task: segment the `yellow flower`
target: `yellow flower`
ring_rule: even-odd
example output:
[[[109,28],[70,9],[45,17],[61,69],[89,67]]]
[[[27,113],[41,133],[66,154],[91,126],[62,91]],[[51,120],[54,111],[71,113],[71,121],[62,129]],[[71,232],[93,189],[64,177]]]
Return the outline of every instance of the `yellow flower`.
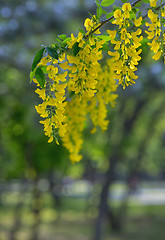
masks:
[[[152,7],[156,7],[157,0],[149,0],[150,2],[150,6]]]
[[[53,66],[54,65],[50,65],[46,67],[48,68],[46,69],[48,73],[48,77],[51,79],[55,80],[55,76],[58,72],[58,68]]]
[[[87,18],[84,23],[84,25],[86,29],[86,31],[90,31],[93,26],[93,23],[91,19]]]
[[[60,63],[61,62],[65,60],[65,53],[62,53],[59,58]],[[56,62],[53,64],[58,63],[58,59],[57,62]]]
[[[142,24],[142,16],[138,17],[140,18],[134,20],[135,26],[138,27]]]
[[[154,14],[150,8],[148,12],[148,16],[153,24],[155,22],[157,21],[158,14]]]
[[[114,18],[119,19],[122,17],[121,11],[122,10],[118,9],[114,12]]]
[[[116,36],[116,30],[110,31],[112,30],[107,30],[107,32],[110,36],[113,40]]]
[[[51,136],[48,141],[48,143],[51,143],[53,140],[53,136]]]
[[[158,14],[155,14],[150,8],[148,11],[148,17],[149,17],[151,21],[151,25],[150,23],[146,23],[146,25],[148,28],[149,26],[148,31],[144,31],[148,34],[147,38],[149,39],[153,39],[151,43],[149,41],[148,45],[151,46],[151,50],[156,54],[152,57],[154,60],[158,60],[161,56],[162,50],[161,50],[163,46],[160,45],[162,45],[162,41],[160,40],[161,30],[161,23]],[[152,6],[156,6],[156,1],[150,1],[150,4],[152,4]]]
[[[130,3],[124,3],[122,7],[122,10],[125,12],[126,11],[130,12],[132,8]]]
[[[152,57],[154,60],[158,60],[161,56],[161,51],[159,51]]]
[[[150,32],[149,33],[146,29],[145,32],[146,34],[147,32],[148,36],[147,38],[149,39],[153,39],[155,35],[155,32],[154,31]]]
[[[45,100],[46,98],[45,89],[40,89],[38,88],[34,91],[39,95],[39,97],[43,99],[41,100]]]
[[[62,69],[67,70],[68,68],[68,61],[66,61],[64,62],[59,64],[59,65]]]

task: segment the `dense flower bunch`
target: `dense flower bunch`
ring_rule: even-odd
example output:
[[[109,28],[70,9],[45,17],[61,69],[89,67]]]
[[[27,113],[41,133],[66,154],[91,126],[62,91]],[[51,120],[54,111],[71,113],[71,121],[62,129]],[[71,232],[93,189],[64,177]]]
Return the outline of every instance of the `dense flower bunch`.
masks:
[[[80,153],[81,147],[82,149],[83,139],[83,131],[85,127],[86,118],[87,114],[87,101],[83,100],[82,101],[78,101],[75,96],[75,98],[72,101],[68,102],[66,109],[67,125],[67,129],[66,133],[62,139],[63,143],[63,144],[69,152],[71,162],[77,162],[81,160],[82,156]]]
[[[36,106],[36,109],[42,118],[46,118],[44,119],[46,120],[40,121],[44,126],[45,135],[49,137],[49,138],[48,142],[52,142],[54,138],[58,144],[58,141],[56,136],[58,133],[60,137],[63,137],[66,131],[65,116],[65,107],[67,103],[65,100],[66,99],[65,94],[65,90],[67,86],[66,80],[67,72],[65,72],[61,74],[58,73],[58,69],[57,65],[58,61],[49,56],[46,57],[44,57],[38,65],[44,66],[48,78],[44,85],[43,89],[37,88],[36,92],[43,101],[42,103]],[[60,60],[63,61],[65,58],[65,54]],[[38,85],[37,83],[38,87],[40,87],[39,83]],[[34,81],[36,81],[35,78]]]
[[[165,30],[163,30],[163,24],[161,20],[165,17],[165,7],[159,11],[159,15],[156,11],[156,13],[154,13],[154,10],[149,9],[148,12],[148,18],[150,19],[151,23],[146,22],[146,26],[148,27],[148,31],[144,31],[146,32],[148,36],[147,38],[151,40],[152,40],[152,42],[147,44],[151,46],[151,49],[154,53],[155,54],[152,58],[156,60],[157,60],[162,56],[164,55],[165,37]],[[157,1],[152,1],[150,0],[150,3],[151,7],[156,7],[156,5]],[[164,21],[164,25],[165,27],[165,23]],[[164,58],[165,60],[165,55]]]
[[[68,55],[67,57],[69,64],[68,68],[70,71],[69,78],[70,76],[69,86],[69,90],[72,91],[81,98],[81,97],[85,98],[89,98],[93,97],[96,92],[97,76],[97,70],[99,66],[99,62],[98,61],[102,59],[102,51],[101,49],[104,42],[104,40],[102,41],[97,40],[99,39],[89,38],[88,43],[84,42],[84,45],[82,45],[82,40],[78,45],[79,48],[81,45],[81,48],[77,55],[75,56]],[[76,40],[79,41],[79,38]],[[72,41],[71,44],[72,46]],[[70,43],[69,46],[70,48]]]
[[[86,31],[81,29],[77,37],[72,34],[69,38],[64,34],[59,36],[58,42],[49,47],[43,47],[36,55],[33,61],[30,77],[37,85],[36,92],[43,101],[35,107],[37,111],[43,119],[39,122],[44,125],[45,134],[49,139],[49,143],[55,140],[58,145],[59,138],[65,147],[69,152],[71,162],[77,162],[81,160],[82,156],[80,153],[83,143],[83,132],[86,126],[86,122],[90,117],[93,128],[90,133],[94,133],[98,127],[105,131],[109,124],[108,115],[109,106],[114,107],[117,96],[116,92],[119,84],[125,87],[133,84],[138,77],[134,74],[141,59],[140,54],[143,50],[140,48],[143,38],[140,26],[144,20],[143,16],[135,17],[138,10],[133,8],[135,4],[124,3],[122,7],[114,11],[114,15],[104,21],[98,21],[101,14],[106,12],[101,6],[98,0],[97,1],[98,10],[96,16],[94,15],[91,19],[87,18],[84,23]],[[157,0],[150,0],[150,5],[152,9],[148,9],[148,17],[152,23],[145,23],[149,31],[145,31],[152,42],[148,43],[155,54],[152,59],[158,60],[164,54],[165,34],[163,28],[165,13],[165,9],[161,6],[157,9]],[[115,30],[107,30],[109,36],[101,34],[100,27],[111,20]],[[101,62],[104,56],[103,49],[112,57]],[[111,49],[107,50],[108,42],[111,42]],[[109,1],[102,1],[103,7]],[[137,0],[137,3],[141,1]]]
[[[95,97],[91,99],[88,109],[91,117],[91,119],[94,125],[94,127],[91,132],[93,133],[96,131],[96,127],[99,126],[103,131],[107,130],[107,128],[109,121],[105,118],[107,118],[108,110],[107,106],[115,106],[115,101],[118,95],[114,93],[116,92],[118,85],[117,86],[116,81],[113,77],[113,71],[112,67],[113,63],[112,59],[108,59],[106,65],[105,64],[103,68],[100,67],[98,71],[98,83],[96,88],[97,92]]]
[[[67,57],[65,53],[61,54],[58,60],[48,55],[40,60],[36,67],[43,69],[46,76],[46,81],[40,90],[40,84],[36,81],[37,75],[35,75],[34,82],[36,82],[38,87],[36,92],[42,100],[42,103],[36,106],[36,110],[44,120],[40,121],[44,126],[45,135],[49,137],[49,143],[55,139],[57,144],[59,144],[58,139],[60,137],[64,145],[68,150],[70,154],[70,161],[75,162],[79,161],[82,157],[79,152],[80,152],[83,142],[83,133],[87,116],[90,115],[93,123],[95,126],[100,126],[102,130],[106,130],[108,122],[106,119],[107,115],[107,111],[106,106],[109,104],[114,105],[117,94],[114,94],[117,88],[116,82],[112,77],[112,73],[110,67],[110,61],[106,68],[104,66],[104,72],[101,68],[99,61],[103,58],[102,51],[103,45],[106,41],[90,36],[87,41],[83,40],[83,34],[79,33],[77,37],[72,34],[67,46],[68,50]],[[85,24],[87,31],[91,29],[94,24],[93,22],[86,19]],[[76,47],[76,54],[71,54],[69,50]],[[96,114],[91,114],[91,108],[97,108]]]
[[[117,87],[116,81],[113,78],[112,70],[111,68],[112,64],[112,60],[108,60],[107,65],[102,68],[98,65],[97,77],[96,82],[97,80],[96,91],[97,91],[95,97],[79,98],[75,94],[73,100],[69,101],[66,107],[67,130],[65,135],[62,138],[63,144],[68,150],[70,154],[70,158],[73,163],[79,161],[83,157],[79,153],[81,149],[83,142],[83,131],[85,127],[85,124],[87,116],[90,115],[92,121],[94,126],[93,130],[90,132],[94,133],[96,131],[96,127],[99,126],[104,132],[107,128],[108,123],[107,116],[108,112],[107,109],[108,105],[113,107],[115,104],[115,99],[117,98],[117,94],[115,94]]]
[[[119,84],[122,84],[124,90],[126,86],[131,85],[136,82],[133,80],[139,78],[133,73],[138,69],[134,66],[138,65],[138,61],[142,58],[138,55],[140,54],[142,50],[137,50],[141,45],[140,41],[141,42],[143,38],[142,36],[138,37],[142,32],[140,28],[136,31],[129,32],[128,28],[130,27],[131,21],[130,16],[131,8],[131,4],[127,3],[125,3],[122,7],[122,11],[119,9],[114,12],[114,16],[115,20],[111,23],[118,25],[120,29],[116,30],[112,30],[114,31],[107,30],[111,38],[111,43],[115,45],[114,50],[117,50],[113,52],[112,51],[108,51],[108,55],[113,56],[114,61],[113,66],[114,72],[115,70],[114,78],[118,79],[119,80]],[[142,17],[139,17],[139,18],[135,20],[135,26],[138,27],[141,25]]]

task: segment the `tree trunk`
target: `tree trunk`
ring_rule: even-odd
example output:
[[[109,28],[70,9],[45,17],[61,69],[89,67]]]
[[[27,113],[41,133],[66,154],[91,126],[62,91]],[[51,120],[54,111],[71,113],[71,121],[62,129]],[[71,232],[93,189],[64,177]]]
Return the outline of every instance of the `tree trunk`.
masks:
[[[117,156],[113,156],[110,160],[110,161],[109,167],[105,175],[105,178],[101,193],[100,198],[99,210],[99,214],[96,220],[95,231],[94,236],[94,240],[101,240],[102,238],[103,228],[105,220],[108,215],[108,196],[109,188],[111,185],[114,179],[115,175],[115,169],[117,162]]]
[[[26,184],[25,180],[22,180],[20,188],[19,199],[15,207],[14,212],[14,217],[13,224],[9,233],[9,240],[16,240],[16,234],[20,228],[21,226],[21,218],[22,210],[24,199],[24,194],[26,191]]]
[[[33,198],[34,196],[32,209],[34,216],[34,220],[35,220],[32,231],[32,235],[31,240],[38,240],[39,238],[39,227],[41,220],[40,220],[41,204],[41,194],[39,190],[37,185],[38,181],[38,179],[36,179],[34,183]]]
[[[49,183],[50,187],[50,193],[53,199],[54,208],[57,210],[57,215],[58,213],[56,220],[57,221],[59,220],[60,216],[60,211],[62,202],[61,201],[62,184],[62,178],[57,179],[56,176],[55,178],[53,172],[50,172],[48,178]]]

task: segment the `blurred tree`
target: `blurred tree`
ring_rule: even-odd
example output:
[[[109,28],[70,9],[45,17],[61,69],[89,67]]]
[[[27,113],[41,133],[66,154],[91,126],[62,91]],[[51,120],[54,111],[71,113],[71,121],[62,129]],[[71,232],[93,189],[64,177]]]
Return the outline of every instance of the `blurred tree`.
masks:
[[[34,200],[33,211],[36,212],[36,225],[40,220],[39,213],[41,207],[38,200],[43,197],[38,188],[38,182],[40,178],[45,177],[49,180],[51,194],[55,200],[56,207],[59,206],[59,199],[63,182],[63,176],[69,175],[79,178],[83,177],[93,182],[101,182],[102,187],[97,228],[97,240],[102,234],[100,228],[103,228],[104,218],[110,213],[111,226],[113,227],[112,218],[112,214],[117,220],[118,225],[124,216],[120,216],[120,212],[115,212],[108,198],[109,188],[112,183],[115,179],[121,179],[125,180],[137,174],[162,175],[164,167],[164,109],[164,76],[163,67],[160,63],[154,64],[147,58],[148,63],[146,72],[141,64],[139,71],[140,78],[135,86],[128,89],[124,93],[120,95],[116,109],[111,110],[111,119],[110,128],[107,135],[89,136],[90,127],[86,127],[84,149],[83,148],[84,161],[74,166],[70,165],[67,154],[63,148],[52,143],[48,144],[41,131],[42,127],[38,123],[38,118],[33,107],[38,103],[34,94],[34,85],[30,86],[28,77],[30,70],[30,65],[32,57],[41,44],[52,44],[57,34],[74,32],[77,33],[79,28],[82,24],[82,19],[86,19],[88,10],[93,13],[95,8],[92,1],[24,1],[9,1],[7,2],[2,0],[0,4],[0,60],[1,64],[0,75],[0,124],[1,128],[0,137],[0,180],[10,180],[15,179],[26,180],[33,180],[34,184]],[[11,230],[11,235],[18,230],[19,224],[15,224]],[[33,238],[37,239],[37,233],[34,232]],[[19,215],[16,208],[15,216],[19,217]]]

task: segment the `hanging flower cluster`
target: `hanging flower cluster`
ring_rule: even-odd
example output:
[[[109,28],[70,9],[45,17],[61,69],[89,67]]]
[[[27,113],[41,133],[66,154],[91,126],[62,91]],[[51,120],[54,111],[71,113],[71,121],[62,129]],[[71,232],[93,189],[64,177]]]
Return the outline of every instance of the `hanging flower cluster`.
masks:
[[[115,101],[118,95],[114,93],[116,92],[118,85],[116,84],[116,80],[114,80],[113,75],[113,68],[112,70],[113,61],[112,59],[108,59],[106,65],[102,68],[100,67],[98,71],[98,83],[96,88],[97,92],[95,97],[91,99],[88,109],[90,114],[91,119],[93,123],[94,127],[91,132],[93,133],[96,131],[96,127],[99,126],[103,131],[107,130],[107,125],[108,127],[109,120],[107,120],[108,108],[108,106],[115,106]]]
[[[49,143],[53,141],[53,139],[55,139],[58,145],[58,141],[56,135],[58,135],[59,133],[60,138],[64,136],[66,131],[65,114],[65,107],[67,103],[65,100],[66,100],[65,94],[65,90],[67,86],[66,80],[67,72],[61,73],[63,74],[58,73],[58,68],[57,66],[58,60],[54,60],[52,57],[48,56],[44,58],[43,58],[40,63],[39,62],[38,66],[44,66],[47,77],[48,78],[44,85],[42,89],[39,88],[35,91],[43,101],[42,103],[36,106],[36,109],[42,118],[46,119],[39,122],[44,125],[44,127],[45,135],[49,137],[48,143],[49,141]],[[62,61],[65,59],[65,53],[62,58],[59,59]],[[37,83],[38,87],[40,87],[39,83],[38,85]],[[35,78],[34,81],[36,82]]]
[[[58,37],[58,42],[49,47],[44,46],[36,55],[33,61],[30,77],[37,85],[36,93],[43,101],[35,107],[37,111],[43,119],[39,122],[44,126],[45,135],[49,138],[49,143],[55,140],[58,145],[58,139],[60,138],[64,146],[69,152],[71,162],[79,162],[83,156],[80,154],[83,143],[83,132],[86,125],[86,119],[90,117],[93,127],[90,133],[94,133],[98,127],[104,131],[107,129],[109,121],[107,115],[110,106],[114,107],[117,96],[116,92],[119,84],[125,87],[133,84],[138,77],[134,74],[141,59],[140,54],[143,50],[139,48],[143,39],[141,27],[143,19],[142,16],[136,18],[136,10],[132,8],[135,4],[126,3],[119,9],[115,10],[113,16],[104,21],[98,21],[101,14],[107,12],[101,8],[101,4],[106,5],[108,1],[103,0],[101,3],[97,0],[98,11],[96,16],[94,15],[91,19],[87,18],[84,23],[86,31],[80,30],[77,37],[72,34],[69,38],[64,34]],[[157,60],[164,55],[165,34],[162,27],[164,23],[162,20],[165,16],[165,8],[159,6],[159,15],[155,8],[158,0],[150,0],[150,6],[154,8],[153,10],[149,9],[148,14],[151,23],[146,23],[148,39],[153,40],[149,44],[154,52],[153,59]],[[101,34],[99,28],[112,19],[113,26],[116,26],[115,30],[107,30],[109,36]],[[104,58],[103,50],[109,54],[111,58],[103,61],[104,65],[100,62]],[[111,50],[107,50],[108,42],[111,42]],[[137,0],[137,3],[141,1]]]
[[[115,20],[111,23],[118,25],[120,29],[116,30],[112,30],[114,31],[107,30],[111,38],[111,43],[115,45],[114,49],[115,51],[114,52],[110,51],[108,51],[108,55],[113,56],[114,61],[113,65],[113,69],[115,73],[114,78],[119,80],[119,84],[122,84],[124,90],[126,86],[131,85],[136,82],[133,80],[139,78],[133,73],[138,69],[134,66],[138,65],[138,61],[141,59],[140,54],[143,50],[137,50],[141,44],[140,42],[142,41],[143,37],[138,35],[141,35],[142,31],[143,30],[139,29],[138,30],[134,32],[129,30],[131,19],[130,20],[131,4],[129,3],[125,3],[122,7],[122,11],[119,9],[114,12],[114,16]],[[134,21],[135,26],[138,27],[140,26],[142,21],[142,17],[140,17]]]
[[[100,41],[97,40],[99,39],[90,38],[89,40],[78,53],[76,56],[74,56],[68,55],[67,57],[69,64],[68,68],[70,71],[69,75],[70,79],[69,84],[69,90],[72,91],[81,98],[89,98],[93,97],[96,92],[97,76],[97,70],[99,66],[99,62],[98,61],[102,59],[102,51],[101,49],[104,42],[104,40]],[[78,47],[82,47],[82,43],[80,42],[78,46]]]
[[[161,23],[162,18],[164,18],[165,16],[165,6],[164,8],[160,10],[160,14],[156,13],[154,13],[150,8],[148,11],[148,18],[150,19],[151,23],[146,22],[146,26],[148,27],[148,32],[146,29],[145,33],[146,32],[148,36],[147,39],[152,40],[151,44],[149,41],[148,45],[151,46],[151,50],[153,51],[155,55],[152,58],[155,60],[159,60],[160,57],[164,55],[165,37],[165,30],[161,29],[163,28],[163,23]],[[158,1],[150,1],[150,3],[152,7],[156,7],[156,2]],[[165,20],[164,22],[164,27],[165,25]],[[165,60],[165,55],[164,58]]]
[[[82,149],[83,139],[83,131],[85,127],[85,125],[87,114],[87,101],[83,100],[84,101],[78,101],[75,96],[75,98],[72,101],[68,102],[67,107],[66,105],[67,129],[66,133],[62,138],[62,140],[63,144],[69,152],[71,162],[77,162],[81,160],[82,159],[82,155],[80,153],[81,147]]]

